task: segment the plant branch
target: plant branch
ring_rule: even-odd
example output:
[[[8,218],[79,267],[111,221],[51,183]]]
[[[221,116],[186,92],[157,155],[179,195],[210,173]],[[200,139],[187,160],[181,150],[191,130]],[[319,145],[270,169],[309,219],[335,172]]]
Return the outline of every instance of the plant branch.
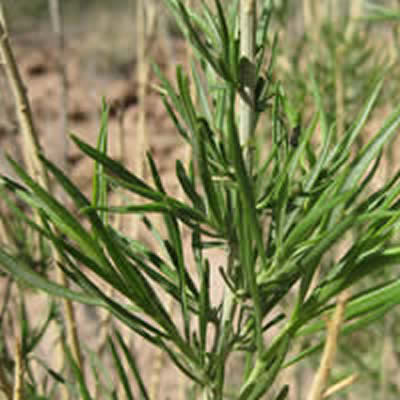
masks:
[[[328,378],[335,359],[339,334],[342,325],[348,294],[347,292],[343,292],[338,298],[336,308],[331,320],[327,322],[327,336],[325,345],[320,365],[310,391],[309,400],[322,400]]]
[[[24,367],[22,354],[21,343],[18,335],[15,340],[15,364],[14,381],[13,396],[13,400],[23,400],[23,381]]]
[[[20,123],[23,137],[24,149],[24,158],[31,175],[35,180],[41,183],[44,187],[48,187],[48,178],[45,170],[38,157],[38,154],[41,150],[37,132],[33,122],[33,118],[29,101],[27,96],[27,92],[18,69],[11,46],[10,46],[8,29],[6,21],[3,3],[0,3],[0,51],[6,74],[15,100],[17,116]]]
[[[359,374],[355,373],[333,385],[326,390],[323,395],[323,399],[325,399],[338,392],[348,387],[354,383],[355,381],[359,379]]]

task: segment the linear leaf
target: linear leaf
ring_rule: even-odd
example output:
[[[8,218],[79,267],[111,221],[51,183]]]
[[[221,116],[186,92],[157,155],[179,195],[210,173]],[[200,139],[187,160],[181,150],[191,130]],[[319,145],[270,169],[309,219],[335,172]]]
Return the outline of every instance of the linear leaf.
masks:
[[[116,178],[116,181],[121,183],[128,189],[142,196],[152,200],[159,201],[163,199],[163,195],[159,192],[155,191],[143,181],[131,173],[119,163],[98,151],[93,147],[82,141],[76,136],[72,135],[71,138],[83,152],[93,159],[98,161],[104,166],[107,173]]]
[[[125,394],[128,400],[134,400],[133,394],[131,388],[131,386],[129,382],[129,379],[125,371],[119,355],[113,342],[111,338],[109,336],[108,341],[108,343],[110,347],[111,351],[112,358],[116,367],[116,370],[121,382],[125,392]]]
[[[363,149],[352,163],[351,163],[349,171],[343,185],[343,190],[347,190],[359,181],[372,161],[376,158],[381,151],[383,146],[396,134],[398,126],[400,125],[400,106],[398,106],[392,113],[388,119],[385,122],[383,126],[377,134]]]
[[[93,177],[93,199],[92,204],[96,207],[105,207],[107,204],[107,181],[104,175],[104,166],[96,160],[95,165]],[[102,103],[101,124],[99,136],[98,135],[97,149],[100,153],[105,154],[107,153],[108,127],[108,108],[103,97]],[[104,211],[100,211],[100,217],[105,224],[106,222],[106,214]]]
[[[150,400],[146,387],[140,373],[140,371],[137,365],[136,361],[134,357],[129,350],[123,339],[122,335],[117,331],[115,331],[115,332],[118,342],[122,349],[130,367],[137,383],[138,383],[140,393],[143,399],[148,400]]]

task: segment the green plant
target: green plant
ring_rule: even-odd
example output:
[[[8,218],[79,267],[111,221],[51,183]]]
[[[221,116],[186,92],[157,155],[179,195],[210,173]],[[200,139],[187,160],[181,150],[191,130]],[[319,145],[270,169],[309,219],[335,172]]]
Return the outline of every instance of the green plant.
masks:
[[[378,50],[379,44],[375,40],[374,25],[364,23],[359,16],[344,15],[341,19],[336,18],[327,11],[325,16],[318,21],[311,21],[312,27],[305,26],[305,33],[297,38],[293,38],[293,33],[289,31],[289,23],[287,23],[287,39],[281,46],[281,52],[287,64],[286,72],[282,77],[295,103],[306,105],[304,114],[308,112],[313,103],[312,86],[309,77],[309,64],[313,66],[315,77],[320,86],[320,90],[324,95],[322,99],[329,123],[336,123],[337,136],[342,136],[344,132],[352,124],[352,117],[359,110],[362,105],[371,83],[376,75],[385,68],[393,70],[395,66],[390,62],[389,51]],[[385,85],[383,100],[391,98],[395,84],[394,80]],[[315,33],[315,24],[319,30]],[[328,5],[321,6],[327,9]]]
[[[376,72],[373,86],[358,115],[342,135],[334,141],[335,123],[327,117],[321,92],[311,69],[309,80],[313,95],[315,111],[311,121],[290,129],[302,110],[293,105],[285,89],[285,83],[274,80],[276,39],[270,40],[268,34],[273,7],[266,1],[256,19],[255,2],[242,1],[240,30],[237,17],[239,0],[223,8],[220,0],[215,0],[215,14],[204,1],[200,14],[190,11],[181,0],[166,0],[168,5],[195,51],[192,67],[193,81],[200,104],[195,108],[189,80],[181,66],[176,69],[176,87],[156,68],[164,104],[178,131],[193,149],[193,158],[189,169],[177,160],[176,174],[188,201],[182,201],[167,194],[151,153],[147,157],[154,184],[146,183],[107,155],[107,106],[103,107],[101,131],[96,149],[72,135],[73,142],[95,162],[92,200],[88,199],[58,167],[41,154],[42,166],[62,187],[81,214],[77,217],[11,159],[11,164],[21,183],[2,176],[2,188],[13,193],[39,214],[42,224],[16,209],[18,217],[52,243],[58,252],[60,266],[80,290],[63,287],[42,276],[4,249],[0,249],[0,265],[12,275],[53,295],[104,308],[150,343],[162,349],[199,390],[204,399],[221,399],[230,396],[238,400],[257,399],[270,391],[280,371],[319,349],[325,340],[287,359],[295,339],[325,331],[321,317],[330,318],[338,295],[362,279],[400,261],[400,247],[391,241],[399,222],[399,171],[377,191],[365,191],[378,168],[383,146],[393,138],[400,122],[400,108],[395,109],[372,139],[353,157],[352,149],[380,93],[383,78]],[[400,302],[400,282],[392,280],[353,294],[345,305],[343,335],[365,326]],[[159,253],[114,229],[107,218],[110,213],[139,213],[145,225],[159,242]],[[134,398],[124,367],[119,361],[118,348],[124,354],[137,381],[142,397],[148,398],[146,387],[126,344],[117,331],[115,340],[110,341],[111,352],[127,397]],[[147,202],[118,206],[108,205],[107,190],[119,187],[141,197]],[[227,361],[235,353],[243,353],[245,360],[241,383],[227,382]],[[347,241],[347,248],[316,274],[325,257],[355,226],[361,233],[356,239]],[[82,399],[92,399],[83,374],[66,347]],[[269,118],[267,134],[271,141],[265,158],[257,142],[263,115]],[[127,304],[105,295],[82,265],[109,285]],[[160,296],[162,292],[179,304],[182,326],[167,311]],[[196,277],[190,268],[191,260],[185,256],[182,225],[191,231],[191,247]],[[211,299],[212,279],[220,279],[224,284],[224,297],[216,305]],[[222,248],[226,254],[225,266],[214,265],[207,253],[210,248]],[[162,214],[164,220],[165,236],[156,230],[150,219],[152,213]],[[272,399],[282,400],[287,396],[288,386],[282,386]],[[288,297],[293,298],[283,313],[279,307]],[[228,394],[229,383],[239,386],[236,394]],[[319,131],[321,144],[317,146],[311,141]],[[89,230],[83,222],[84,218],[91,224]]]

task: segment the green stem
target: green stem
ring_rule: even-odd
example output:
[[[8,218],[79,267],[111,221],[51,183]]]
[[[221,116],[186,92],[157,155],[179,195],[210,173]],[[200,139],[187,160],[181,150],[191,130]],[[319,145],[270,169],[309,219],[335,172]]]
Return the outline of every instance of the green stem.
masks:
[[[216,400],[223,400],[223,395],[225,368],[226,360],[229,354],[226,348],[232,335],[232,324],[236,310],[236,306],[237,306],[234,294],[229,288],[225,288],[222,310],[222,316],[219,330],[220,334],[218,339],[217,352],[220,356],[220,365],[216,374],[216,384],[215,397],[212,398]],[[228,257],[227,275],[230,276],[234,268],[234,262],[237,254],[235,245],[231,243],[231,245]]]

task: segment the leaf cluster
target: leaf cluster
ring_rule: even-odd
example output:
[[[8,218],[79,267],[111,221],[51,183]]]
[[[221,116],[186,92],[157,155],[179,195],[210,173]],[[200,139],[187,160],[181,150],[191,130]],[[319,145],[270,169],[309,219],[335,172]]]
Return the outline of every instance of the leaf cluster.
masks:
[[[183,201],[167,193],[163,180],[151,155],[147,155],[153,183],[145,182],[107,155],[108,108],[103,104],[102,123],[97,146],[91,146],[74,135],[72,139],[82,152],[95,161],[92,199],[88,198],[56,165],[41,155],[43,165],[74,203],[78,216],[37,183],[19,164],[9,160],[21,183],[2,177],[1,186],[39,213],[42,225],[17,209],[18,217],[56,248],[62,260],[59,266],[77,287],[65,288],[42,276],[23,261],[0,248],[0,264],[11,274],[51,294],[107,309],[115,317],[149,342],[165,351],[178,368],[213,399],[223,399],[225,392],[226,362],[234,352],[244,352],[247,362],[237,399],[258,399],[269,390],[283,366],[295,362],[320,348],[320,344],[307,349],[290,360],[286,359],[292,343],[297,337],[314,334],[324,328],[318,317],[331,314],[337,295],[367,276],[399,262],[400,247],[391,240],[399,225],[399,172],[377,190],[369,190],[369,184],[377,171],[383,147],[393,139],[400,123],[400,107],[395,109],[368,143],[354,156],[352,150],[380,94],[383,79],[377,78],[362,107],[342,137],[334,141],[335,124],[326,111],[324,97],[313,73],[309,80],[315,109],[311,121],[296,126],[295,139],[284,120],[296,122],[301,110],[291,104],[283,83],[275,81],[272,74],[277,41],[268,41],[267,31],[273,7],[266,3],[261,13],[257,33],[257,50],[255,62],[239,56],[240,37],[237,25],[237,0],[224,9],[220,1],[215,1],[216,14],[202,1],[201,15],[190,10],[180,0],[167,0],[168,4],[187,38],[196,50],[196,59],[191,69],[197,100],[192,97],[189,77],[180,66],[176,71],[176,87],[156,68],[165,107],[180,134],[193,147],[191,166],[176,161],[176,176],[187,198]],[[359,329],[393,308],[400,301],[400,283],[391,281],[354,294],[346,308],[344,334]],[[254,144],[239,142],[236,102],[240,98],[247,100],[245,87],[254,90],[254,132],[261,123],[261,115],[266,115],[271,121],[269,133],[270,143],[266,159],[257,156],[248,164],[246,156]],[[108,218],[110,213],[138,214],[159,244],[158,252],[114,229]],[[323,260],[355,227],[361,232],[342,255],[333,259],[329,269],[322,269],[315,286],[313,280]],[[140,197],[144,201],[124,206],[109,205],[107,195],[109,187],[123,189]],[[110,349],[128,398],[133,397],[114,342],[110,340]],[[144,384],[122,338],[116,334],[118,345],[127,359],[145,398]],[[214,279],[222,279],[225,289],[224,299],[216,305],[210,300]],[[214,265],[207,252],[211,248],[223,248],[227,254],[224,266]],[[179,305],[181,324],[167,310],[161,294],[168,296]],[[191,248],[196,276],[184,248],[183,226],[191,231]],[[123,303],[104,293],[88,272],[95,275],[113,289]],[[82,398],[91,399],[82,373],[74,366]],[[157,231],[150,218],[151,213],[162,214],[166,235]],[[295,300],[284,312],[277,312],[281,303],[294,296]],[[267,345],[265,335],[273,326],[278,332]],[[285,385],[277,398],[283,400],[289,391]]]

